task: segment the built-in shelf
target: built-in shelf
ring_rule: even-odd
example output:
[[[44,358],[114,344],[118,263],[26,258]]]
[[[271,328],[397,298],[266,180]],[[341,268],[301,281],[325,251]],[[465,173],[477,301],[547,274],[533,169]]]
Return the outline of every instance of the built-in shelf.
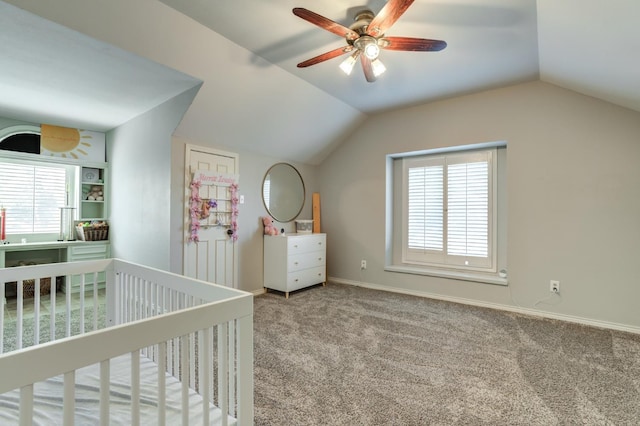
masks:
[[[80,187],[79,220],[105,220],[107,217],[107,204],[106,169],[97,167],[81,167],[80,174]]]

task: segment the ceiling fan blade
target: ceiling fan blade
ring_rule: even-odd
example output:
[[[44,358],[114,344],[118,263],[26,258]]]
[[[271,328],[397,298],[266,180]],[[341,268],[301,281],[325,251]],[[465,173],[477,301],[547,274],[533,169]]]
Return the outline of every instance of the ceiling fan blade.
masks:
[[[381,48],[388,50],[405,51],[439,51],[447,47],[447,42],[440,40],[435,40],[418,38],[402,37],[386,37],[379,39],[378,44]]]
[[[354,49],[353,46],[347,45],[322,54],[302,62],[297,65],[298,68],[308,67],[342,55],[345,53],[351,52]]]
[[[373,71],[372,62],[366,55],[362,54],[363,55],[360,55],[363,69],[366,80],[371,83],[376,81],[376,77]]]
[[[317,26],[335,34],[341,37],[344,37],[349,40],[354,40],[360,36],[354,31],[338,23],[316,13],[304,8],[293,8],[293,14]]]
[[[367,34],[373,37],[378,37],[386,32],[400,17],[415,0],[389,0],[377,15],[373,19],[370,23],[367,29]]]

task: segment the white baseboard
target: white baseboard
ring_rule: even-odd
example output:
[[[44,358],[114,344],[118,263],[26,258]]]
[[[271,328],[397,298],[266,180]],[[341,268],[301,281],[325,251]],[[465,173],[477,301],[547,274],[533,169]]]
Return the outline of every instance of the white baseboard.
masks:
[[[558,320],[612,330],[627,332],[636,334],[640,334],[640,327],[633,326],[622,324],[568,315],[551,313],[534,309],[513,306],[450,296],[445,296],[433,293],[424,292],[398,288],[333,277],[328,277],[328,281],[339,284],[349,285],[384,291],[404,294],[446,301],[468,305],[488,308],[512,312],[527,315]]]
[[[250,291],[254,296],[258,296],[266,293],[267,292],[265,288],[261,288],[261,289]]]

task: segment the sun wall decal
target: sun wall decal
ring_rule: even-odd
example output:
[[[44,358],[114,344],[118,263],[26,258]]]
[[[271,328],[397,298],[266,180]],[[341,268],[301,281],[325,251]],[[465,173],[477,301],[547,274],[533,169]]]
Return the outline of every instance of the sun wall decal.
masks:
[[[41,124],[41,154],[69,158],[78,159],[89,155],[88,151],[91,149],[92,145],[91,141],[93,137],[92,133],[84,130]]]

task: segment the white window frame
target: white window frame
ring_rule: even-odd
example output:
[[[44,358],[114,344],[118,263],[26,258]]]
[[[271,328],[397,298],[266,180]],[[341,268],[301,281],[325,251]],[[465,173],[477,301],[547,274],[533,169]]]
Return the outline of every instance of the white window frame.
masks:
[[[27,124],[22,124],[16,125],[6,127],[0,129],[0,142],[7,138],[11,136],[23,133],[28,134],[33,134],[40,135],[41,131],[40,126]],[[15,152],[14,150],[10,152]]]
[[[496,185],[496,170],[494,166],[495,148],[485,150],[441,155],[432,155],[409,157],[403,159],[403,219],[402,262],[406,264],[421,265],[427,265],[437,267],[452,267],[456,269],[489,272],[496,272],[495,244],[496,240],[496,214],[497,206],[495,194],[497,190]],[[473,164],[484,163],[488,164],[487,183],[488,196],[487,203],[487,232],[486,236],[487,252],[486,258],[470,255],[465,256],[453,254],[449,246],[450,212],[449,206],[450,182],[449,176],[452,166],[463,164]],[[433,198],[434,206],[439,212],[439,230],[441,236],[439,249],[424,249],[412,248],[409,242],[409,190],[408,174],[410,169],[418,169],[423,167],[440,171],[439,182],[433,182],[441,185],[439,193]]]
[[[469,281],[503,285],[507,285],[506,258],[506,150],[501,150],[503,154],[497,155],[498,148],[506,148],[507,144],[503,141],[493,142],[387,155],[386,204],[385,271],[434,276]],[[489,206],[491,217],[488,222],[490,251],[485,262],[465,256],[458,259],[452,258],[444,262],[441,256],[428,256],[433,252],[418,260],[407,255],[407,202],[405,162],[408,164],[421,157],[433,162],[446,157],[453,159],[458,156],[463,160],[467,155],[483,151],[491,151],[490,189],[492,193]]]
[[[34,166],[64,168],[66,172],[65,191],[66,189],[66,202],[69,206],[77,208],[74,219],[77,219],[77,210],[78,206],[77,197],[77,186],[76,182],[80,167],[67,159],[57,158],[51,158],[36,154],[5,150],[0,150],[0,166],[4,163],[24,164]],[[47,241],[53,238],[57,238],[60,233],[60,219],[58,218],[55,232],[18,232],[12,231],[10,227],[6,227],[7,238],[18,239],[27,237],[29,241]],[[0,142],[8,137],[21,133],[41,134],[39,126],[27,125],[15,125],[0,130]],[[0,199],[0,203],[6,207],[10,205],[10,201]],[[9,210],[6,216],[10,216]],[[10,223],[10,219],[6,220]]]

